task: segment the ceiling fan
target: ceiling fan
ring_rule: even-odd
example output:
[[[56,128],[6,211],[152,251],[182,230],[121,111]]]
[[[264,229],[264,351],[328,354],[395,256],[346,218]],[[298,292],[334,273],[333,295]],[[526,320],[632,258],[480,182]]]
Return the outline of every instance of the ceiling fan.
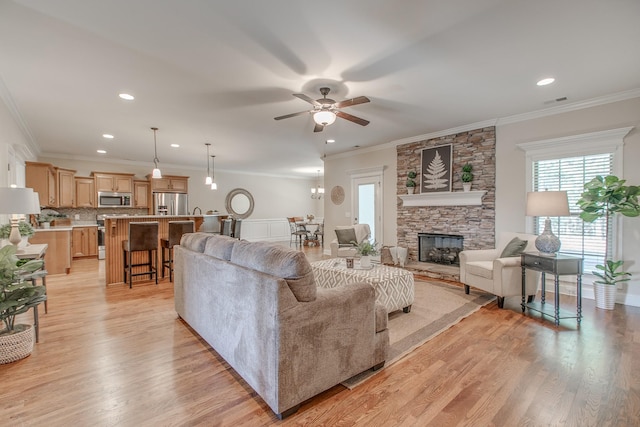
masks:
[[[320,92],[323,98],[315,100],[304,94],[296,93],[292,95],[313,105],[313,109],[276,117],[275,120],[280,120],[305,114],[312,114],[315,122],[314,132],[320,132],[327,126],[331,124],[335,121],[336,117],[340,117],[360,125],[365,126],[369,124],[369,121],[346,113],[339,109],[369,102],[371,101],[366,97],[362,96],[337,102],[334,99],[326,98],[331,89],[327,87],[321,87]]]

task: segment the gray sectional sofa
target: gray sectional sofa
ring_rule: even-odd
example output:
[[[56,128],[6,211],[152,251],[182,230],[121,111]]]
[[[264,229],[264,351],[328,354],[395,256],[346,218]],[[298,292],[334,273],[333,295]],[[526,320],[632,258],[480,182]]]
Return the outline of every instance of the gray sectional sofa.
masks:
[[[271,243],[241,241],[224,236],[205,233],[192,233],[183,235],[180,245],[174,247],[175,307],[179,316],[205,340],[264,400],[280,418],[294,413],[302,402],[361,372],[384,365],[388,346],[387,314],[384,307],[375,304],[374,289],[366,283],[328,289],[316,287],[310,264],[302,252]]]

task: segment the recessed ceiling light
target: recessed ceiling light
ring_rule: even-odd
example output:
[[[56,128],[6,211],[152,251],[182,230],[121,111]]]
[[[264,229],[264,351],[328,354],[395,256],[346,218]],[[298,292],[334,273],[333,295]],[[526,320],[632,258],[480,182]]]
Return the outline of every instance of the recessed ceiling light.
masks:
[[[335,139],[328,139],[327,138],[326,143],[335,143]]]
[[[97,153],[102,154],[106,154],[107,152],[105,150],[99,149],[98,148]]]
[[[554,82],[556,80],[553,78],[546,78],[539,80],[537,83],[538,86],[543,86],[548,85]]]
[[[107,139],[113,139],[114,137],[113,135],[109,134],[103,134],[102,136]]]
[[[179,148],[180,146],[181,145],[177,144],[174,143],[169,145],[173,148]]]
[[[131,95],[126,93],[121,93],[120,92],[119,97],[125,100],[133,100],[135,99],[134,96]]]

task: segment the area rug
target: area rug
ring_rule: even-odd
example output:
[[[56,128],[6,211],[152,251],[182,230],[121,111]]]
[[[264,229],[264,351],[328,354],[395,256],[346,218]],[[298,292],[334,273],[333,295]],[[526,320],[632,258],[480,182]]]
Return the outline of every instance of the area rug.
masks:
[[[465,294],[463,287],[457,286],[434,280],[421,280],[415,279],[415,297],[410,314],[399,311],[389,314],[389,324],[390,346],[385,366],[388,367],[415,349],[470,315],[495,299],[493,295],[472,289],[469,295]],[[351,390],[382,370],[375,371],[368,370],[341,383]]]

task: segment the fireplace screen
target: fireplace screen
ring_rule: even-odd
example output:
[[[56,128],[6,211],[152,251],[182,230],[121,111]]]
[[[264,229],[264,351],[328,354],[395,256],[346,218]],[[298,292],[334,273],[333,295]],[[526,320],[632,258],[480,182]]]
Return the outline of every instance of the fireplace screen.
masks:
[[[463,250],[464,237],[459,235],[438,234],[426,233],[418,233],[418,239],[419,261],[424,262],[430,262],[442,264],[459,265],[459,252]]]

